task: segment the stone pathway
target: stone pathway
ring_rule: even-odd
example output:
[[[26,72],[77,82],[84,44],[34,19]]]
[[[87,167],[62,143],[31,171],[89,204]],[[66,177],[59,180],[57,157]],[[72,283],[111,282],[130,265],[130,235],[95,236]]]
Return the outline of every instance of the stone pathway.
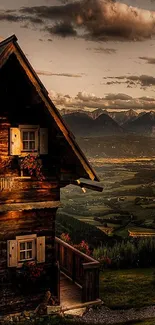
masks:
[[[117,323],[122,323],[128,321],[135,320],[142,320],[148,318],[155,318],[155,306],[151,306],[138,309],[134,308],[133,308],[126,310],[112,310],[107,307],[102,305],[95,308],[90,308],[80,317],[75,316],[75,320],[76,320],[88,323],[95,323],[93,324],[101,323],[102,325],[106,324],[105,325]],[[151,324],[155,324],[155,322]]]

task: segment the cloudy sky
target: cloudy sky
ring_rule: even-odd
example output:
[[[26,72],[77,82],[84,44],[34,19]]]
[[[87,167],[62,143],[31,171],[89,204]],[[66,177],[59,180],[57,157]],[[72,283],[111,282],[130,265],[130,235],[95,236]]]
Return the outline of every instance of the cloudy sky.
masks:
[[[103,0],[0,0],[0,38],[5,38],[15,33],[19,43],[31,63],[49,92],[51,97],[58,108],[70,108],[93,109],[97,108],[116,109],[155,110],[155,0],[127,0],[121,1]]]

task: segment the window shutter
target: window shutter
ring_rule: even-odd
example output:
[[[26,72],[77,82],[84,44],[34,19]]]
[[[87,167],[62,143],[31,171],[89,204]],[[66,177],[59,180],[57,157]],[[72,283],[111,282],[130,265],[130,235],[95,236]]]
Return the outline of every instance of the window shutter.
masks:
[[[43,236],[41,237],[37,237],[37,261],[38,263],[42,263],[45,262],[45,237]]]
[[[18,128],[10,128],[10,155],[20,155],[21,151],[21,144],[20,133],[20,129]]]
[[[46,128],[40,128],[40,154],[48,154],[48,129]]]
[[[11,240],[7,241],[7,266],[10,267],[16,267],[17,265],[17,241],[15,240]]]

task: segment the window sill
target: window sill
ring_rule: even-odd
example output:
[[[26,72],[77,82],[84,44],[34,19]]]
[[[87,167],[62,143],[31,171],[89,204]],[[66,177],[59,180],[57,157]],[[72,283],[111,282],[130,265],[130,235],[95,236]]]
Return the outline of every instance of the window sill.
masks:
[[[21,154],[17,156],[20,158],[22,158],[29,155],[37,156],[41,155],[39,153],[39,151],[23,151],[20,153]]]

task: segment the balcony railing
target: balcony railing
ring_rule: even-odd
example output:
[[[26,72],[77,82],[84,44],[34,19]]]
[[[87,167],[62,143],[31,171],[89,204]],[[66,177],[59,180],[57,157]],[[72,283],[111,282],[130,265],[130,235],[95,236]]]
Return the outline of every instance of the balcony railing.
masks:
[[[81,288],[81,302],[93,301],[99,298],[99,269],[100,263],[92,258],[76,249],[72,246],[68,244],[60,239],[56,237],[56,250],[57,260],[59,261],[60,269],[63,273],[67,275],[72,281],[78,284]]]

